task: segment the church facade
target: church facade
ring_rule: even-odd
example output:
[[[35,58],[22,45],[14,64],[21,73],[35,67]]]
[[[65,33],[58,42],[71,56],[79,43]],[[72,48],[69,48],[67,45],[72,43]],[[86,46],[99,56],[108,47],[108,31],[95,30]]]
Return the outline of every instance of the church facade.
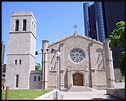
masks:
[[[47,40],[44,40],[43,43],[43,49],[48,48],[48,52],[45,52],[46,56],[44,68],[45,68],[45,88],[56,88],[56,83],[57,61],[56,57],[55,56],[54,58],[55,54],[54,52],[51,51],[55,50],[59,51],[61,54],[59,62],[60,74],[60,87],[66,87],[64,88],[70,87],[74,85],[79,86],[83,86],[99,88],[105,88],[106,86],[106,76],[104,64],[103,45],[102,43],[96,41],[86,37],[80,35],[79,36],[75,30],[74,34],[69,36],[54,43],[50,44],[49,45]]]
[[[69,88],[73,86],[82,86],[94,88],[99,89],[106,89],[107,85],[109,84],[108,79],[113,80],[114,76],[109,74],[110,70],[108,65],[113,62],[111,61],[107,61],[110,59],[109,53],[110,55],[110,51],[106,46],[106,44],[100,42],[77,33],[76,29],[77,27],[76,25],[74,26],[75,30],[72,35],[70,35],[62,39],[50,44],[48,40],[42,40],[42,70],[35,70],[35,63],[36,31],[36,21],[32,13],[33,12],[13,12],[11,18],[11,25],[9,35],[9,42],[7,58],[7,64],[6,79],[5,84],[11,88],[9,89],[54,89],[56,88],[57,80],[57,66],[59,69],[59,84],[60,89],[65,88]],[[56,52],[59,52],[61,55],[58,62],[58,58],[56,56]],[[16,28],[18,29],[20,30],[16,30]]]

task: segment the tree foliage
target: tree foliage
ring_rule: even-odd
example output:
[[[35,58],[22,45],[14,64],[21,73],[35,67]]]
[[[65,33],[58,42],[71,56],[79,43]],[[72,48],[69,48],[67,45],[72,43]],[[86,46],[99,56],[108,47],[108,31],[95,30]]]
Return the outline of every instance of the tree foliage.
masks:
[[[112,49],[117,48],[115,47],[120,46],[122,50],[121,54],[120,52],[119,60],[119,64],[118,65],[121,72],[124,77],[125,73],[125,21],[119,21],[121,22],[117,22],[116,25],[116,29],[114,29],[112,33],[110,35],[111,42],[109,43],[109,47]]]
[[[37,61],[35,65],[35,70],[41,70],[41,66],[39,62],[38,64]]]

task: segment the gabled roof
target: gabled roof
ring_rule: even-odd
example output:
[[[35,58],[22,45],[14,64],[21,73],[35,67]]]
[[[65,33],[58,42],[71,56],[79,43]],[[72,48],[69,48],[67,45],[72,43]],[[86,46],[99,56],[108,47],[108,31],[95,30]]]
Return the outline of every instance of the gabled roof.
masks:
[[[104,43],[101,42],[86,36],[81,35],[83,34],[78,34],[75,32],[74,34],[67,36],[66,37],[56,41],[57,42],[54,42],[50,44],[49,43],[49,47],[53,45],[57,44],[66,40],[67,40],[72,37],[76,37],[74,38],[78,37],[89,40],[89,41],[99,44],[103,45],[102,44]]]

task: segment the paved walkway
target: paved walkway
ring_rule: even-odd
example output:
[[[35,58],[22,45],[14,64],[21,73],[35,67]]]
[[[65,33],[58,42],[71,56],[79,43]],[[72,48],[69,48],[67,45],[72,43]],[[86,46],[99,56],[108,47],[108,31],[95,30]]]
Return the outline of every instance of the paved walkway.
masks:
[[[109,95],[106,94],[106,90],[98,90],[82,86],[73,86],[69,89],[62,89],[62,91],[60,91],[61,99],[62,100],[122,100],[122,99]],[[125,88],[125,84],[124,82],[122,83],[117,83],[115,84],[115,88]],[[35,99],[36,100],[43,100],[43,97],[44,95],[41,96]],[[50,96],[45,100],[53,100],[53,95],[52,95]]]
[[[70,89],[66,90],[67,92],[79,92],[92,91],[92,89],[88,87],[82,86],[72,86]],[[61,91],[65,91],[65,90],[63,90]]]
[[[62,96],[62,100],[122,100],[118,98],[113,96],[107,95],[106,94],[106,90],[100,90],[92,89],[92,90],[89,88],[87,88],[79,86],[75,86],[71,87],[68,91],[61,91],[60,94]]]

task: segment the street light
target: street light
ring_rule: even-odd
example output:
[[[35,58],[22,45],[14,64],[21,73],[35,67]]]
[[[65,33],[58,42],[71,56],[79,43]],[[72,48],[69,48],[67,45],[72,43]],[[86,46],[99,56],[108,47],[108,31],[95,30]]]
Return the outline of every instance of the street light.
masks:
[[[60,95],[59,93],[60,87],[60,71],[59,62],[61,54],[58,50],[55,54],[55,55],[57,59],[57,72],[56,81],[57,79],[56,88],[56,99],[58,99]]]
[[[59,63],[60,59],[61,53],[58,51],[54,49],[52,51],[56,52],[55,53],[55,55],[57,59],[57,63],[56,67],[57,65],[56,79],[57,83],[56,84],[56,98],[57,100],[60,96],[59,92],[60,88],[60,61]],[[43,49],[41,49],[42,53],[38,53],[36,50],[35,54],[37,54],[35,55],[42,54],[42,68],[43,70],[41,71],[44,71],[44,75],[42,76],[44,76],[42,80],[42,84],[44,80],[45,81],[45,54],[46,54],[48,53],[43,53]],[[43,86],[42,89],[45,89],[45,82]],[[48,52],[48,49],[45,50]],[[43,65],[43,63],[44,63],[44,64]]]

